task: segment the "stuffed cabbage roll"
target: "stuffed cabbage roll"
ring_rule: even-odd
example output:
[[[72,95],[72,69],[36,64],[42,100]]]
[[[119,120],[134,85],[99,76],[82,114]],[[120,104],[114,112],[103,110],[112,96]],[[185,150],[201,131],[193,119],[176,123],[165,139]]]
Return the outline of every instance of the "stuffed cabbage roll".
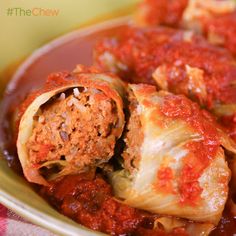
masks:
[[[136,13],[136,23],[141,26],[155,26],[162,25],[187,29],[193,30],[196,32],[201,33],[207,38],[210,43],[222,46],[230,50],[236,56],[235,42],[236,32],[235,30],[236,26],[236,2],[233,0],[225,0],[221,1],[217,0],[209,0],[205,1],[201,0],[181,0],[177,1],[169,0],[145,0],[140,3]]]
[[[183,94],[195,101],[212,112],[218,117],[220,122],[226,126],[231,136],[236,139],[236,88],[235,84],[236,68],[235,60],[229,52],[211,45],[203,38],[190,32],[164,28],[149,28],[141,29],[133,27],[129,27],[123,34],[116,38],[104,39],[98,43],[95,52],[95,58],[97,65],[106,70],[114,72],[124,79],[129,78],[131,83],[141,83],[156,84],[160,89],[169,91],[178,94]]]
[[[102,74],[92,70],[80,66],[72,73],[57,73],[49,76],[46,86],[39,91],[30,95],[22,105],[22,114],[19,125],[19,129],[17,143],[17,150],[24,174],[28,181],[40,184],[47,184],[47,180],[54,179],[61,176],[85,171],[104,164],[113,156],[116,142],[122,133],[124,125],[123,100],[125,92],[124,85],[122,81],[115,77],[107,74]]]
[[[129,110],[130,114],[126,129],[125,138],[126,145],[122,155],[123,157],[123,169],[110,174],[110,180],[114,190],[115,196],[123,200],[126,204],[155,213],[180,217],[201,222],[207,222],[215,224],[219,221],[227,199],[228,193],[228,185],[230,177],[230,171],[226,162],[224,148],[228,149],[231,153],[236,153],[235,143],[219,128],[209,113],[200,109],[196,103],[194,103],[182,95],[174,95],[165,91],[156,92],[155,87],[148,85],[138,84],[140,85],[129,85]]]

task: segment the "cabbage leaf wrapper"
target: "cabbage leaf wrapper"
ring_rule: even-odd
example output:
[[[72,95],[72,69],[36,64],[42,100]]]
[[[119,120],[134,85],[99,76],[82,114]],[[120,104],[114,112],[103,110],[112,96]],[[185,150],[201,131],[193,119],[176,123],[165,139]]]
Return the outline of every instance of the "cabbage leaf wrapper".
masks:
[[[235,143],[221,129],[210,114],[206,111],[200,109],[198,105],[182,95],[176,95],[163,91],[157,92],[154,86],[140,84],[138,85],[129,85],[129,105],[130,115],[126,130],[125,138],[126,146],[123,153],[123,169],[114,172],[109,176],[116,196],[124,201],[126,204],[155,213],[180,217],[200,222],[205,222],[212,223],[216,225],[219,221],[227,199],[228,193],[228,185],[230,178],[230,170],[226,161],[224,149],[232,153],[236,152]]]
[[[55,73],[49,76],[46,84],[41,90],[31,93],[22,105],[18,131],[17,146],[17,151],[26,179],[30,182],[47,185],[49,181],[65,175],[78,173],[96,169],[96,167],[106,164],[111,157],[113,156],[116,142],[120,137],[123,131],[124,123],[123,100],[125,96],[125,87],[123,82],[118,78],[109,74],[103,74],[93,68],[87,68],[83,66],[79,66],[71,73]]]

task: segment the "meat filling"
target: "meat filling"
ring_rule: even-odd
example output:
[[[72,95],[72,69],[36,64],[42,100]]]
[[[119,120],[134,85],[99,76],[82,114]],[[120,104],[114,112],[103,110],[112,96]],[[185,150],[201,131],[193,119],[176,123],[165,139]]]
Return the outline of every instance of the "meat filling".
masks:
[[[98,166],[100,164],[107,161],[113,154],[116,141],[116,136],[114,130],[118,123],[118,116],[115,102],[101,91],[96,89],[88,88],[74,88],[67,91],[56,96],[42,106],[35,116],[34,126],[32,134],[27,143],[28,150],[31,163],[39,166],[48,161],[65,161],[78,170],[83,169],[92,165]]]
[[[125,139],[126,146],[122,155],[124,160],[124,165],[125,169],[130,171],[131,172],[136,168],[138,168],[140,157],[140,151],[141,145],[143,142],[143,133],[141,129],[141,124],[140,117],[138,113],[138,103],[132,91],[129,91],[128,97],[129,103],[129,116],[126,127]]]

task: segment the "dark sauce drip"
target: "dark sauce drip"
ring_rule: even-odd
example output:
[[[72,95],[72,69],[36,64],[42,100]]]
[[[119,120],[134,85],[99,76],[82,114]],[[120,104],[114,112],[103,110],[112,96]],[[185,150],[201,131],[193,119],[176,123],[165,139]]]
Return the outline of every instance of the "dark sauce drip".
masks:
[[[47,51],[44,55],[39,56],[30,61],[28,65],[23,72],[12,80],[10,82],[6,88],[3,100],[1,104],[0,125],[0,144],[2,152],[10,168],[11,168],[20,175],[23,175],[21,166],[17,156],[16,147],[16,138],[15,125],[17,118],[17,111],[20,104],[30,92],[41,87],[46,80],[48,74],[59,71],[70,71],[74,69],[76,64],[92,65],[92,52],[96,41],[103,37],[108,37],[120,34],[126,27],[126,25],[114,26],[109,28],[96,31],[96,29],[87,35],[80,35],[79,33],[69,40],[65,42],[61,41],[61,43],[56,47]],[[236,220],[230,213],[229,209],[226,208],[220,222],[216,228],[210,235],[225,235],[230,236],[236,234]],[[152,228],[153,220],[149,220],[147,219],[142,222],[144,228]],[[51,201],[51,199],[47,199],[57,205],[53,206],[58,209],[58,202]],[[39,186],[33,186],[36,191],[40,191]],[[123,149],[123,144],[119,143],[119,148]],[[11,78],[7,78],[5,81],[9,80]]]

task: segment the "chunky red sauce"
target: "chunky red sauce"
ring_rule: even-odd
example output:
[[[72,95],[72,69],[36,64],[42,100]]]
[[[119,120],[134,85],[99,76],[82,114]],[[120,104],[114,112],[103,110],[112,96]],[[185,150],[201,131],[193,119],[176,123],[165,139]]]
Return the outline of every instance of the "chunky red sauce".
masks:
[[[40,193],[50,201],[61,213],[92,229],[111,234],[116,234],[116,235],[134,232],[138,227],[145,223],[145,221],[150,221],[150,226],[153,225],[153,218],[147,214],[138,211],[125,205],[121,204],[112,197],[111,187],[99,176],[94,177],[90,174],[86,175],[81,175],[69,176],[47,188],[42,188]]]
[[[81,176],[69,176],[63,179],[58,182],[52,183],[50,187],[41,189],[40,192],[56,209],[80,223],[94,229],[113,234],[128,233],[139,236],[146,235],[152,236],[166,235],[163,231],[157,230],[151,230],[154,220],[156,216],[124,205],[116,201],[112,196],[111,186],[99,175],[95,176],[92,174]],[[44,84],[48,74],[58,71],[70,71],[79,63],[87,65],[92,64],[92,50],[97,40],[105,36],[109,37],[122,32],[126,29],[127,25],[125,24],[120,26],[113,26],[109,28],[91,32],[87,35],[82,35],[78,34],[66,41],[61,41],[56,48],[49,47],[45,53],[37,56],[29,61],[27,66],[22,70],[20,74],[18,73],[8,85],[6,91],[1,107],[0,126],[0,139],[2,148],[10,166],[21,175],[21,170],[15,150],[15,138],[14,134],[15,114],[18,110],[19,105],[30,91],[40,88]],[[217,229],[211,234],[218,235],[223,232],[227,235],[233,235],[236,231],[235,221],[227,208]],[[168,235],[186,235],[184,228],[178,228]],[[170,172],[165,173],[160,173],[159,177],[162,179],[166,176],[171,177]],[[144,64],[144,70],[148,65]],[[153,65],[150,62],[149,66]],[[141,67],[140,72],[143,71]]]
[[[151,230],[157,216],[151,214],[122,204],[113,197],[111,187],[100,175],[94,176],[94,173],[68,176],[58,182],[52,183],[50,187],[42,187],[40,193],[44,197],[57,209],[63,214],[92,229],[113,235],[150,235],[149,233],[156,235],[169,235],[161,230]],[[170,235],[186,235],[186,234],[182,228],[176,228]]]

